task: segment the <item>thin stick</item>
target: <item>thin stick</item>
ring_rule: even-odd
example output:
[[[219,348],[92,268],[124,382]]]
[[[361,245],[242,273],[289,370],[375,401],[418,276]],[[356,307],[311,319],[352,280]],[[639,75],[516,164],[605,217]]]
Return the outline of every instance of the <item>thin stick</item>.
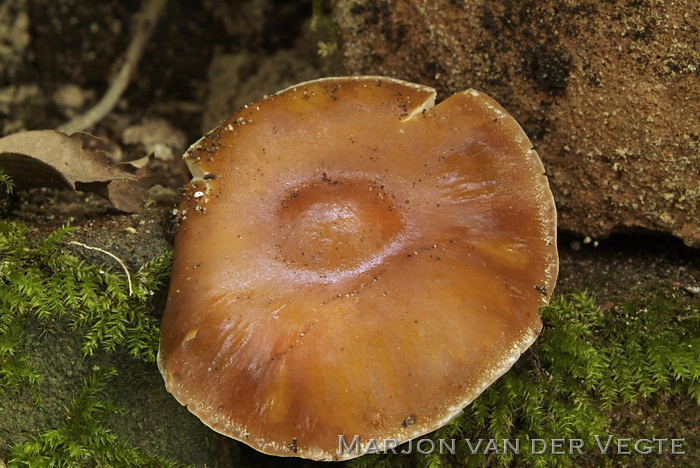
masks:
[[[75,241],[70,241],[69,244],[77,245],[86,249],[98,251],[107,255],[111,257],[117,261],[125,271],[128,283],[129,295],[132,296],[133,292],[131,278],[129,271],[124,262],[119,258],[115,255],[107,251],[100,248],[89,246],[85,244]]]
[[[97,123],[113,110],[129,83],[151,35],[156,25],[167,0],[145,0],[146,2],[136,21],[135,33],[128,47],[123,65],[111,83],[107,91],[96,105],[84,113],[59,126],[57,130],[70,134],[88,129]]]

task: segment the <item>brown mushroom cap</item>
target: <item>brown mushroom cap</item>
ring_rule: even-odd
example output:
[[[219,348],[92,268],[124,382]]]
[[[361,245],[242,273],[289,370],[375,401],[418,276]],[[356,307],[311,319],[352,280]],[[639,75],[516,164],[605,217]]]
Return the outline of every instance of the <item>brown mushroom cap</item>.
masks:
[[[381,77],[328,78],[300,84],[241,110],[190,148],[185,157],[194,175],[179,208],[182,218],[176,238],[172,279],[162,329],[159,363],[168,391],[212,429],[269,454],[327,460],[353,458],[357,453],[338,453],[340,434],[349,442],[358,434],[362,453],[373,438],[381,449],[383,439],[408,440],[443,426],[503,373],[535,339],[542,327],[537,308],[548,301],[557,275],[555,207],[541,161],[516,121],[488,96],[470,89],[433,107],[435,92],[432,88]]]

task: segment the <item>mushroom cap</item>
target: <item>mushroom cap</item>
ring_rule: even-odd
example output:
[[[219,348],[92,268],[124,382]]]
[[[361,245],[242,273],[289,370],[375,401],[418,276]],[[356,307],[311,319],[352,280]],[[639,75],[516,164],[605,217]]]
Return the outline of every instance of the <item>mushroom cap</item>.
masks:
[[[297,85],[239,111],[191,147],[184,156],[194,176],[181,201],[171,285],[162,326],[158,364],[169,392],[212,429],[268,454],[326,460],[348,459],[363,454],[368,446],[382,448],[385,438],[401,443],[441,427],[504,373],[533,342],[543,326],[537,310],[551,295],[558,269],[555,207],[541,161],[518,123],[494,100],[475,90],[460,92],[434,107],[434,89],[390,78],[366,76],[322,79]],[[341,434],[348,442],[359,436],[358,452],[338,452]]]

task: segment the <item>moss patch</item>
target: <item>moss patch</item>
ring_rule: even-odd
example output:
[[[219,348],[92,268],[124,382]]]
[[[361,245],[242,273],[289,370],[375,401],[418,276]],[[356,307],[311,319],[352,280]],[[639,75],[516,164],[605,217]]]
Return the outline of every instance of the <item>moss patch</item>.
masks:
[[[153,315],[152,296],[162,288],[169,274],[171,254],[167,253],[156,257],[143,265],[130,280],[122,273],[99,265],[88,265],[75,255],[65,250],[66,238],[75,230],[66,226],[41,239],[32,239],[30,230],[24,223],[2,220],[0,224],[0,307],[4,312],[0,318],[0,379],[0,383],[7,385],[17,380],[10,367],[25,369],[32,364],[20,365],[21,356],[16,356],[15,348],[23,339],[26,319],[35,318],[41,326],[49,327],[53,320],[66,318],[70,329],[84,332],[83,355],[91,355],[99,349],[112,352],[119,346],[123,346],[134,357],[154,362],[158,346],[158,325]]]
[[[156,453],[170,453],[171,449],[143,434],[143,429],[165,415],[184,411],[164,390],[154,362],[158,347],[158,322],[171,262],[170,250],[155,255],[131,274],[131,294],[125,271],[118,265],[85,262],[71,243],[77,229],[65,226],[43,236],[20,221],[0,220],[0,386],[0,460],[9,460],[9,466],[174,466],[174,462],[149,453],[144,447],[155,446]],[[150,433],[161,434],[160,442],[169,440],[186,425],[198,422],[188,416],[156,428]],[[180,439],[200,448],[202,440],[191,441],[202,434],[203,429]],[[119,374],[105,391],[103,382],[116,371],[104,372],[104,368],[119,369]],[[142,408],[134,408],[134,400],[149,402]],[[90,259],[105,254],[91,250]],[[131,435],[124,440],[118,433]],[[106,254],[101,260],[111,260]]]
[[[116,436],[103,426],[103,420],[106,414],[119,411],[104,395],[105,387],[109,378],[113,377],[118,373],[113,369],[104,371],[96,372],[86,379],[80,391],[73,397],[67,410],[65,420],[58,428],[49,430],[27,442],[14,445],[11,450],[8,467],[37,467],[41,466],[60,467],[89,466],[152,467],[177,467],[181,465],[160,457],[142,453],[120,442]]]

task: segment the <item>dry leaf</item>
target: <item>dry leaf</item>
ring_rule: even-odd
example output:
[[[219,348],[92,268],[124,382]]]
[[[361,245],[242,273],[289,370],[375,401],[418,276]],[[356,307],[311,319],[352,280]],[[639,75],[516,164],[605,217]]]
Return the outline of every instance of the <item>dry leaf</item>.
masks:
[[[19,190],[38,187],[69,187],[75,190],[97,193],[106,197],[119,211],[132,212],[139,211],[144,190],[137,181],[146,175],[148,158],[143,158],[134,162],[111,165],[103,148],[105,144],[102,140],[85,133],[75,133],[70,136],[54,130],[38,130],[14,134],[0,139],[0,169],[13,179],[15,188]]]

